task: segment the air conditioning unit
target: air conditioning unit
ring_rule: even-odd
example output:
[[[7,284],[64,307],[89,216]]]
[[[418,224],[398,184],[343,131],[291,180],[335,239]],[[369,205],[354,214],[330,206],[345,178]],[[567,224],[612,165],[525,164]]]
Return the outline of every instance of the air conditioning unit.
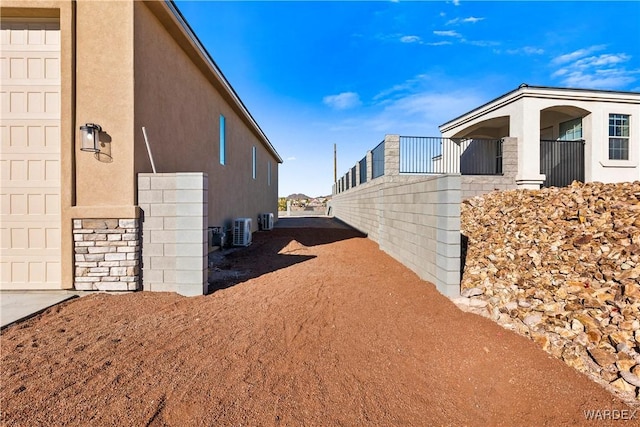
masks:
[[[274,225],[274,217],[273,213],[264,213],[259,215],[259,224],[260,230],[272,230]]]
[[[251,230],[252,222],[251,218],[239,218],[234,220],[233,235],[233,246],[247,246],[251,244],[252,236]]]
[[[216,248],[223,248],[226,244],[226,234],[223,227],[217,226],[212,227],[208,227],[208,252],[212,252]]]

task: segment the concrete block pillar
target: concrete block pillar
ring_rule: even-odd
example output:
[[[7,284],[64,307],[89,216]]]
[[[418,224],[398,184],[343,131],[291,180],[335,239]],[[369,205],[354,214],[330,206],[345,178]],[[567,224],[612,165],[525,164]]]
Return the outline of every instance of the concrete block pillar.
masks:
[[[515,180],[518,170],[518,139],[514,137],[504,137],[502,143],[502,168],[503,176]]]
[[[371,181],[373,178],[373,157],[372,152],[370,149],[366,154],[366,176],[367,182]]]
[[[387,176],[395,175],[399,175],[399,165],[400,135],[385,135],[384,146],[384,174]]]
[[[163,291],[176,292],[187,296],[202,295],[208,292],[208,177],[206,173],[172,173],[152,174],[138,174],[138,196],[139,206],[143,210],[142,241],[142,253],[143,265],[142,270],[143,290],[148,291]]]

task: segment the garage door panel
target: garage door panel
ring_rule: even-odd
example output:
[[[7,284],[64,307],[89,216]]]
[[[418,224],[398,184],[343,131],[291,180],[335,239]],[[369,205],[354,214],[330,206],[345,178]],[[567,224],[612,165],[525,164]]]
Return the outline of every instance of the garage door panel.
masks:
[[[40,50],[59,51],[60,41],[59,26],[58,22],[45,19],[35,19],[30,22],[24,22],[13,20],[3,20],[1,24],[2,33],[1,38],[2,44],[8,51],[15,50]]]
[[[38,190],[40,187],[35,186],[31,189],[27,188],[23,188],[24,193],[15,192],[13,193],[4,193],[0,195],[2,202],[2,206],[0,209],[3,215],[8,215],[13,217],[2,218],[4,220],[16,221],[20,219],[26,221],[46,221],[55,220],[54,216],[60,216],[60,195],[56,192],[52,192],[48,194],[43,192],[33,192],[33,190]],[[27,216],[24,218],[17,218],[17,216]],[[46,215],[46,217],[39,217],[42,215]]]
[[[60,288],[61,215],[60,189],[60,83],[59,24],[35,20],[27,22],[17,22],[13,20],[3,20],[1,24],[2,53],[0,58],[2,73],[0,100],[0,152],[1,156],[0,221],[0,248],[2,289],[51,289]]]
[[[55,186],[59,188],[60,182],[60,163],[55,154],[47,154],[37,158],[25,159],[20,157],[27,157],[28,153],[7,155],[2,161],[6,167],[3,167],[3,175],[6,179],[3,183],[2,193],[9,192],[13,192],[12,188],[30,188],[41,185],[47,187]],[[17,189],[14,191],[23,191]]]
[[[4,261],[0,265],[3,288],[4,290],[35,289],[59,289],[60,265],[59,261],[52,259],[48,261],[29,262],[25,262],[14,259]]]
[[[60,153],[60,130],[59,123],[55,120],[46,120],[44,119],[36,121],[32,120],[3,120],[0,120],[0,134],[2,150],[3,154],[9,154],[13,153],[24,154],[29,153],[29,150],[38,152]]]
[[[30,120],[36,115],[39,119],[48,119],[55,120],[59,119],[60,107],[60,95],[58,90],[48,85],[30,86],[24,84],[19,86],[13,86],[3,91],[3,96],[7,98],[2,101],[2,113],[3,119]]]
[[[11,228],[6,228],[2,230],[3,239],[1,252],[3,257],[20,256],[28,255],[30,249],[43,249],[41,256],[56,256],[57,252],[60,248],[60,233],[59,229],[53,228],[42,228],[41,225],[35,222],[26,222]]]
[[[60,62],[56,52],[38,52],[37,55],[33,53],[18,51],[12,52],[2,52],[0,59],[0,65],[4,78],[8,83],[18,85],[28,85],[32,84],[43,85],[54,85],[58,83],[60,79]]]

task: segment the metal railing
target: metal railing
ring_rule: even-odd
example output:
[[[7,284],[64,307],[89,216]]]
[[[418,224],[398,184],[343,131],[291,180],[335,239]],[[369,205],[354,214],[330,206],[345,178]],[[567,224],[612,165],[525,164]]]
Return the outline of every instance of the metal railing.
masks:
[[[384,175],[384,158],[385,154],[384,149],[385,145],[384,140],[372,150],[372,179],[374,179],[383,175]]]
[[[391,164],[389,173],[396,174],[450,174],[473,175],[503,175],[503,141],[499,139],[457,139],[437,137],[423,137],[399,136],[398,171]],[[385,142],[384,140],[371,151],[371,178],[367,174],[368,160],[366,156],[350,169],[339,180],[336,187],[336,192],[342,192],[368,181],[385,175]],[[359,174],[356,172],[359,165]]]
[[[359,165],[360,169],[359,172],[360,178],[360,182],[361,184],[367,182],[367,162],[366,155],[364,158],[359,161]]]
[[[399,172],[406,174],[438,174],[459,173],[463,175],[502,175],[502,140],[468,139],[455,139],[436,137],[422,137],[400,136],[400,147]]]
[[[584,152],[585,140],[540,140],[540,173],[546,175],[546,179],[542,186],[547,187],[561,187],[569,185],[575,180],[584,182],[585,176],[585,167]]]

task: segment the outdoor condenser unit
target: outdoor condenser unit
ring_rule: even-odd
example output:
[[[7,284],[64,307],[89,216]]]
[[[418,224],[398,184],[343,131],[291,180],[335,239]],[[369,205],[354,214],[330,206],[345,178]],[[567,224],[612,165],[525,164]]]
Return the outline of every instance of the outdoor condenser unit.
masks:
[[[252,222],[251,218],[239,218],[234,220],[233,235],[233,246],[247,246],[251,244],[252,237],[251,230]]]
[[[273,213],[262,213],[264,214],[260,214],[259,219],[260,217],[259,225],[261,230],[272,230],[274,225],[274,217]]]

